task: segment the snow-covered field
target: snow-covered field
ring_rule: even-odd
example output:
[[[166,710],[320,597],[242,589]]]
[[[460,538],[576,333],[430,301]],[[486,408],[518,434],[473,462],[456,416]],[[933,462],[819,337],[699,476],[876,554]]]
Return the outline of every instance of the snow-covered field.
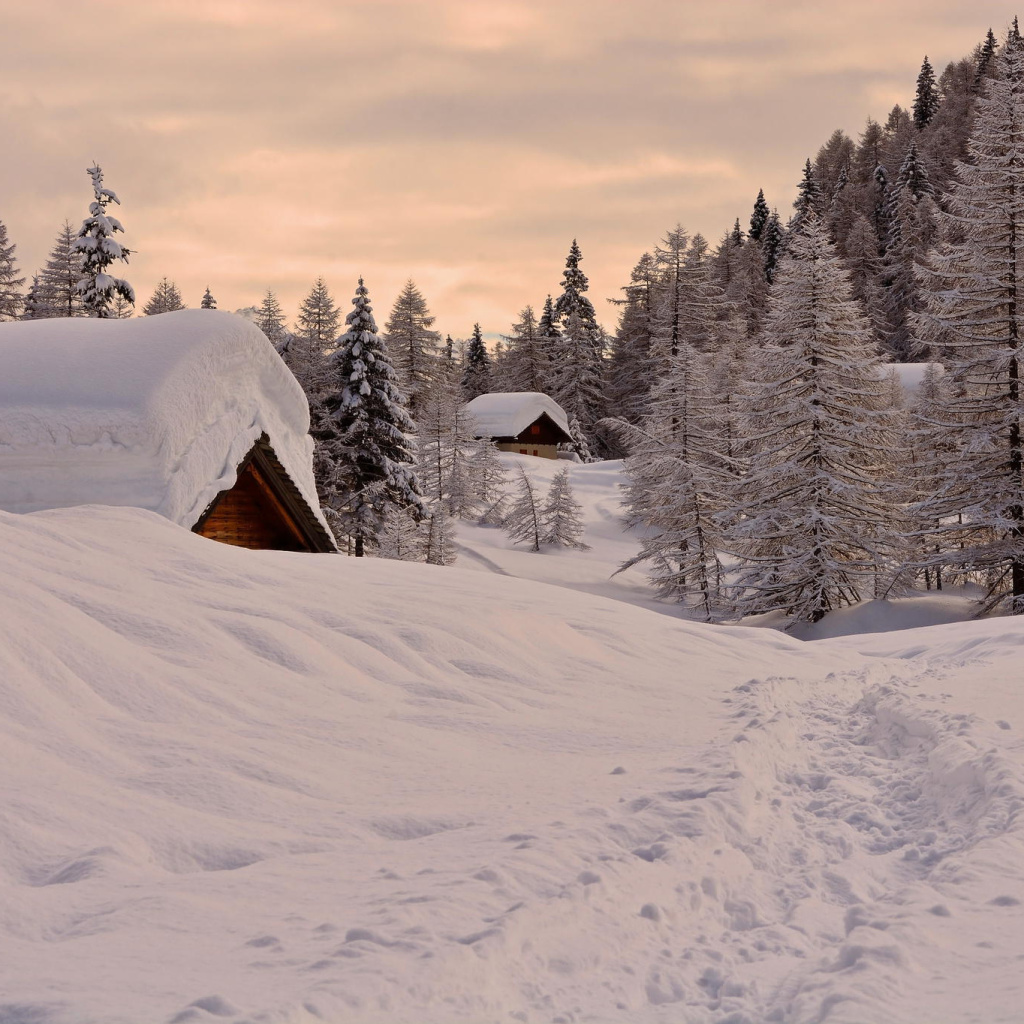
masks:
[[[1019,1022],[1024,934],[1024,698],[1020,689],[1024,622],[1004,619],[804,643],[772,630],[706,627],[601,596],[597,555],[477,552],[511,572],[525,558],[569,582],[570,589],[464,568],[237,550],[203,540],[147,511],[82,507],[0,519],[0,1021],[4,1024],[147,1024],[151,1022],[716,1022]]]

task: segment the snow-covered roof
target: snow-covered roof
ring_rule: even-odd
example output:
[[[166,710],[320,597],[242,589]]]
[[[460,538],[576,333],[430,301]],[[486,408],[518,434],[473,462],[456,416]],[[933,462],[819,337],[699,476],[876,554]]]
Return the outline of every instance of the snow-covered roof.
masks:
[[[300,387],[260,330],[240,317],[223,311],[192,309],[133,319],[50,319],[0,324],[0,509],[18,513],[88,504],[131,506],[152,510],[183,526],[192,527],[215,496],[235,484],[237,467],[262,433],[314,515],[321,518],[313,476],[308,404]]]
[[[516,437],[545,413],[568,435],[569,427],[567,416],[563,409],[546,394],[534,392],[512,393],[505,392],[480,395],[468,403],[467,408],[473,419],[477,435],[485,437]]]
[[[940,375],[945,371],[941,363],[883,363],[878,367],[883,377],[895,370],[906,393],[912,393],[918,389],[929,367],[934,367]]]

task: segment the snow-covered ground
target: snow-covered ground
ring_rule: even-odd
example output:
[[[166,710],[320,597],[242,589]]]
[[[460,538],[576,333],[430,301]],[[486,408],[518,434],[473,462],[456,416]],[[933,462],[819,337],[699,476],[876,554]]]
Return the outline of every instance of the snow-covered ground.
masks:
[[[1024,987],[1018,972],[1024,944],[1024,699],[1020,685],[1024,622],[1002,619],[805,643],[772,630],[701,626],[605,596],[599,570],[597,552],[534,555],[462,542],[510,573],[523,563],[568,582],[569,589],[488,573],[424,565],[233,549],[195,536],[152,513],[130,509],[84,508],[0,517],[0,1023],[9,1024],[244,1022],[660,1022],[708,1024],[1020,1021]]]

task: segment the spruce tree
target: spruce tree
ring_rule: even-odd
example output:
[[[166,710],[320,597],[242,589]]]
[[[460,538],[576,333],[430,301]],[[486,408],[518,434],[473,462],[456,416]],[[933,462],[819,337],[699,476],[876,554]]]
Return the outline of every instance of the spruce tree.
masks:
[[[798,231],[806,219],[812,215],[817,216],[822,213],[823,201],[822,193],[816,178],[810,159],[806,161],[794,206],[795,213],[789,224],[789,231]]]
[[[201,301],[200,309],[217,309],[217,304],[216,300],[212,295],[208,286],[207,286]]]
[[[186,308],[183,302],[180,292],[175,284],[164,277],[157,286],[153,295],[143,308],[143,314],[149,316],[175,311]]]
[[[554,312],[560,325],[564,328],[573,314],[577,316],[583,328],[591,333],[592,341],[596,346],[599,331],[594,308],[585,294],[589,287],[588,279],[578,266],[583,256],[575,238],[573,240],[566,262],[562,283],[563,291],[555,303]]]
[[[622,306],[617,333],[613,341],[607,367],[606,402],[608,415],[622,418],[631,423],[638,423],[646,413],[650,391],[654,380],[655,366],[651,348],[658,270],[653,255],[645,252],[633,269],[630,284],[624,287],[625,299],[617,300]]]
[[[987,32],[985,40],[978,49],[974,81],[974,92],[980,91],[986,78],[990,77],[993,60],[997,51],[997,41],[994,33],[990,26]]]
[[[9,241],[6,225],[0,222],[0,320],[15,320],[20,318],[24,301],[20,290],[25,281],[25,277],[19,277],[15,259],[16,245]]]
[[[595,423],[603,416],[604,404],[603,397],[604,383],[602,369],[594,349],[591,331],[574,312],[566,323],[563,335],[559,340],[549,385],[551,395],[571,420],[574,416],[579,422],[585,435],[591,436]]]
[[[45,301],[41,288],[39,275],[35,275],[29,290],[26,294],[21,319],[28,320],[48,318],[50,315],[49,306]]]
[[[384,340],[401,386],[406,394],[409,411],[414,421],[418,421],[419,412],[426,393],[439,370],[437,364],[440,335],[431,329],[435,319],[430,313],[425,300],[413,281],[409,280],[395,301],[385,328]]]
[[[926,309],[917,319],[924,340],[944,353],[948,374],[949,397],[945,421],[950,440],[936,492],[916,509],[920,518],[936,523],[937,545],[948,552],[943,559],[990,582],[993,599],[1008,591],[1010,612],[1024,614],[1024,395],[1021,390],[1022,373],[1020,307],[1024,278],[1019,248],[1024,218],[1024,166],[1018,158],[1024,111],[1024,47],[1011,37],[997,58],[996,76],[988,83],[987,94],[979,97],[968,163],[961,164],[948,200],[953,224],[964,241],[947,245],[932,255],[926,281]]]
[[[749,473],[738,483],[726,550],[740,558],[734,584],[736,611],[745,615],[782,609],[798,621],[817,621],[829,611],[873,594],[879,565],[885,564],[891,507],[879,467],[890,444],[885,416],[885,389],[878,373],[868,324],[851,296],[848,280],[822,222],[812,216],[791,239],[779,267],[763,334],[765,344],[751,388],[748,425]]]
[[[764,196],[763,189],[759,189],[750,220],[748,237],[755,241],[760,241],[770,216],[770,211]]]
[[[582,507],[575,499],[569,477],[569,469],[566,465],[553,478],[541,512],[542,529],[541,544],[587,551],[588,547],[582,540],[584,529],[582,517]]]
[[[322,352],[328,352],[340,343],[337,337],[341,316],[341,312],[336,306],[323,278],[318,277],[300,307],[297,325],[297,333],[307,349],[316,349]]]
[[[480,325],[476,322],[466,353],[466,363],[462,378],[462,392],[464,400],[468,402],[480,395],[489,393],[491,389],[491,363],[482,336]]]
[[[103,186],[103,174],[99,165],[87,169],[94,189],[94,198],[89,207],[89,216],[84,220],[74,244],[75,249],[80,255],[80,276],[77,285],[83,307],[89,316],[101,318],[113,317],[110,307],[116,296],[120,296],[128,304],[135,305],[135,291],[127,281],[113,276],[106,271],[117,260],[127,263],[131,251],[117,242],[113,236],[125,230],[119,220],[106,212],[110,203],[120,204],[117,194]]]
[[[256,325],[278,349],[285,342],[287,333],[285,329],[286,319],[282,308],[273,291],[268,289],[259,307],[255,321]]]
[[[765,278],[769,284],[773,283],[777,265],[781,256],[785,240],[785,234],[777,210],[772,212],[765,226],[761,242],[761,248]]]
[[[83,315],[82,298],[77,286],[81,275],[81,254],[75,249],[75,234],[70,224],[66,220],[57,237],[40,274],[36,300],[37,308],[36,317],[70,317]]]
[[[939,95],[933,70],[925,55],[917,81],[916,95],[913,106],[913,121],[918,130],[922,130],[932,121],[939,107]]]
[[[413,448],[408,436],[414,427],[404,407],[402,395],[378,333],[366,287],[360,277],[353,303],[354,308],[345,319],[348,329],[327,361],[323,420],[313,431],[329,470],[318,479],[323,502],[334,510],[342,530],[354,539],[356,557],[362,557],[367,546],[375,545],[389,514],[396,509],[410,509],[417,515],[424,514],[419,485],[413,467]]]

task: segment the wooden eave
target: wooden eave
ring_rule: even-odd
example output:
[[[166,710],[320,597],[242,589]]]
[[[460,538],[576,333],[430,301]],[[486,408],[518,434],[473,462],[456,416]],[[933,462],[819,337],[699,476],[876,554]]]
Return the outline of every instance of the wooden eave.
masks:
[[[337,547],[335,541],[318,519],[276,455],[267,434],[263,432],[237,467],[238,478],[251,466],[259,483],[266,494],[310,552],[321,553],[337,553]],[[192,528],[192,532],[201,533],[204,525],[224,497],[230,493],[230,489],[221,492],[212,500]]]
[[[497,443],[531,443],[548,444],[571,443],[573,438],[565,431],[546,413],[542,412],[536,419],[526,426],[520,434],[515,436],[494,436],[490,439]],[[543,429],[540,437],[530,434],[531,427],[537,424],[541,424]]]

